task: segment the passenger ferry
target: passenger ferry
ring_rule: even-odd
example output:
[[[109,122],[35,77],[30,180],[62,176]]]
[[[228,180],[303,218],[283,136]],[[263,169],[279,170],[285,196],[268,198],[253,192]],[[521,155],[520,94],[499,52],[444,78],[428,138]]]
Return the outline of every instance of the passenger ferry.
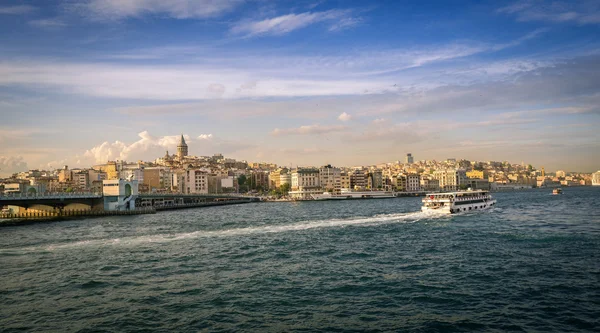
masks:
[[[375,199],[390,198],[394,198],[395,196],[393,192],[385,191],[353,191],[349,189],[341,189],[341,194],[335,194],[328,192],[324,192],[321,194],[315,194],[311,196],[315,200],[337,200],[360,199]]]
[[[494,206],[496,202],[489,193],[489,191],[483,190],[469,190],[465,191],[452,192],[442,193],[435,193],[427,194],[425,198],[422,199],[423,204],[422,209],[423,212],[430,211],[435,211],[450,214],[454,213],[485,209]]]

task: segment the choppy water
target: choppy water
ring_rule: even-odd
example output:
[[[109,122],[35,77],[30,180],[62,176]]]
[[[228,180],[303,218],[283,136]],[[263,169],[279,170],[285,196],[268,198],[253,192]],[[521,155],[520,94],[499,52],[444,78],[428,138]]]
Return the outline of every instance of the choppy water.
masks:
[[[0,332],[24,331],[93,332],[154,331],[172,332],[221,331],[551,331],[600,331],[600,188],[567,188],[562,196],[552,196],[549,189],[495,194],[499,204],[492,211],[446,216],[420,213],[420,197],[382,200],[290,203],[263,203],[173,211],[150,215],[97,218],[0,228]]]

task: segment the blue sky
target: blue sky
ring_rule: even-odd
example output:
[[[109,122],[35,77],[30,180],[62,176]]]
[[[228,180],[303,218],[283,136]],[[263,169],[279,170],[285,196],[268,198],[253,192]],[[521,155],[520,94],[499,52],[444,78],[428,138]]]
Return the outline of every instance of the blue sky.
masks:
[[[408,151],[418,159],[460,158],[531,163],[549,170],[594,171],[600,168],[600,39],[600,1],[403,1],[133,0],[41,1],[10,0],[0,2],[0,173],[4,175],[27,168],[84,167],[111,159],[151,160],[175,149],[178,135],[183,133],[189,141],[191,155],[221,154],[250,161],[269,161],[284,165],[347,165],[374,164],[402,159]]]

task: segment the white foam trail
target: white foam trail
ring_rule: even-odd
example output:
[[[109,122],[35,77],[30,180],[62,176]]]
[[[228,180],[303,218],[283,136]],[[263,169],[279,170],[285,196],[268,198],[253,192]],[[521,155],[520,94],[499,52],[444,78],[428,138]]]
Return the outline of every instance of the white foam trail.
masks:
[[[122,245],[129,246],[147,243],[165,243],[175,241],[209,237],[221,237],[242,236],[258,234],[279,233],[294,231],[298,231],[321,228],[327,228],[351,226],[367,226],[401,222],[406,223],[413,223],[426,218],[446,217],[449,215],[433,212],[415,212],[411,213],[386,214],[350,219],[337,219],[306,221],[291,224],[258,226],[254,227],[209,231],[196,231],[188,233],[147,235],[122,238],[108,239],[87,240],[64,244],[57,244],[49,245],[33,248],[21,249],[27,251],[51,250],[77,247]]]

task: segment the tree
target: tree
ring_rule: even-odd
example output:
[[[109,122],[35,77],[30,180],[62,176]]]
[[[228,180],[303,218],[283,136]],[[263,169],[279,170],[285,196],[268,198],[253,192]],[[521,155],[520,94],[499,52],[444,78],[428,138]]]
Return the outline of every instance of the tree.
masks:
[[[246,182],[247,181],[247,177],[243,174],[239,176],[237,180],[239,186],[240,185],[244,185]]]
[[[280,186],[280,191],[282,195],[287,195],[290,189],[290,184],[288,183],[286,183]]]

